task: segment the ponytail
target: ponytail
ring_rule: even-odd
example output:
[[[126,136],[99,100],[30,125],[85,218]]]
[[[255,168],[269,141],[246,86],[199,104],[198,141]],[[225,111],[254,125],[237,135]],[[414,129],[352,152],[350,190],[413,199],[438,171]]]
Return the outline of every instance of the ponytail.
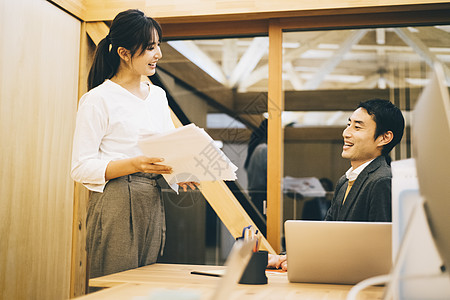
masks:
[[[120,59],[116,51],[110,51],[110,48],[113,48],[109,34],[104,38],[104,39],[100,41],[95,52],[93,64],[92,65],[88,77],[88,90],[92,89],[103,83],[105,79],[109,79],[113,77],[117,71],[118,67],[120,63]]]
[[[141,55],[151,44],[158,44],[162,38],[162,31],[160,25],[153,19],[146,16],[142,11],[135,9],[131,9],[119,13],[114,19],[111,25],[109,34],[98,44],[94,57],[93,63],[89,72],[88,81],[88,91],[103,83],[107,79],[111,79],[116,73],[120,64],[120,58],[117,52],[118,47],[123,47],[129,51],[132,56],[139,50]]]

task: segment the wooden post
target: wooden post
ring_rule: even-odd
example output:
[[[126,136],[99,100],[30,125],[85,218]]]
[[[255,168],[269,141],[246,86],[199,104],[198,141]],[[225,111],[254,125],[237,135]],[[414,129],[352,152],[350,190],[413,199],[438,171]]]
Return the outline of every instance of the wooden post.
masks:
[[[269,242],[277,253],[281,251],[282,201],[283,155],[283,135],[281,119],[281,115],[284,108],[284,101],[282,87],[282,31],[278,20],[270,20],[269,25],[269,75],[268,98],[268,112],[269,116],[268,125],[268,148],[267,171],[267,238]]]
[[[70,297],[73,298],[86,294],[87,290],[87,265],[86,240],[86,223],[87,207],[89,196],[89,192],[82,184],[74,182],[74,189],[73,215],[72,236],[72,247],[71,268],[70,291]],[[87,90],[87,77],[89,69],[89,45],[88,36],[86,30],[86,23],[82,22],[81,26],[80,45],[79,73],[78,92],[78,100]]]

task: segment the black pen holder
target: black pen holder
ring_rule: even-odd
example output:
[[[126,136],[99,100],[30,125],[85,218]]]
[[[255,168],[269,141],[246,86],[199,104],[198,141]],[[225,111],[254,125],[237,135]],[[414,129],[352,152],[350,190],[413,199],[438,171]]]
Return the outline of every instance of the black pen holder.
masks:
[[[252,256],[239,282],[241,284],[267,284],[268,280],[266,276],[265,272],[268,262],[268,251],[256,251],[258,252],[253,252]]]

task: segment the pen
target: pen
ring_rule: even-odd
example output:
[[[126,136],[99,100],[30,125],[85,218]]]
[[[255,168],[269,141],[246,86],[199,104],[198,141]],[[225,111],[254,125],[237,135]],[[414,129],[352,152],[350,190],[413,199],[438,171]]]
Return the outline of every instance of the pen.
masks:
[[[256,243],[254,248],[254,252],[258,252],[259,250],[261,238],[261,236],[258,232],[257,230],[256,235]]]
[[[254,230],[256,229],[251,225],[244,227],[242,232],[242,236],[237,238],[238,239],[243,239],[246,241],[251,241],[256,240],[255,243],[255,245],[252,250],[254,252],[258,252],[259,250],[260,243],[261,239],[261,235],[259,234],[258,230]]]

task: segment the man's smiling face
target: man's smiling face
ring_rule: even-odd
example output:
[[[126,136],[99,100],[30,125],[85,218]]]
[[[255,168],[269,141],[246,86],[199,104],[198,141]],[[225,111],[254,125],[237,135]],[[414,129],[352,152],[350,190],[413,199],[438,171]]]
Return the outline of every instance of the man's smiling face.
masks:
[[[353,168],[356,168],[364,163],[373,159],[381,155],[381,151],[383,146],[381,142],[383,135],[381,135],[375,139],[376,123],[364,108],[359,108],[353,112],[349,120],[346,128],[343,132],[344,144],[343,146],[342,157],[350,160]]]

